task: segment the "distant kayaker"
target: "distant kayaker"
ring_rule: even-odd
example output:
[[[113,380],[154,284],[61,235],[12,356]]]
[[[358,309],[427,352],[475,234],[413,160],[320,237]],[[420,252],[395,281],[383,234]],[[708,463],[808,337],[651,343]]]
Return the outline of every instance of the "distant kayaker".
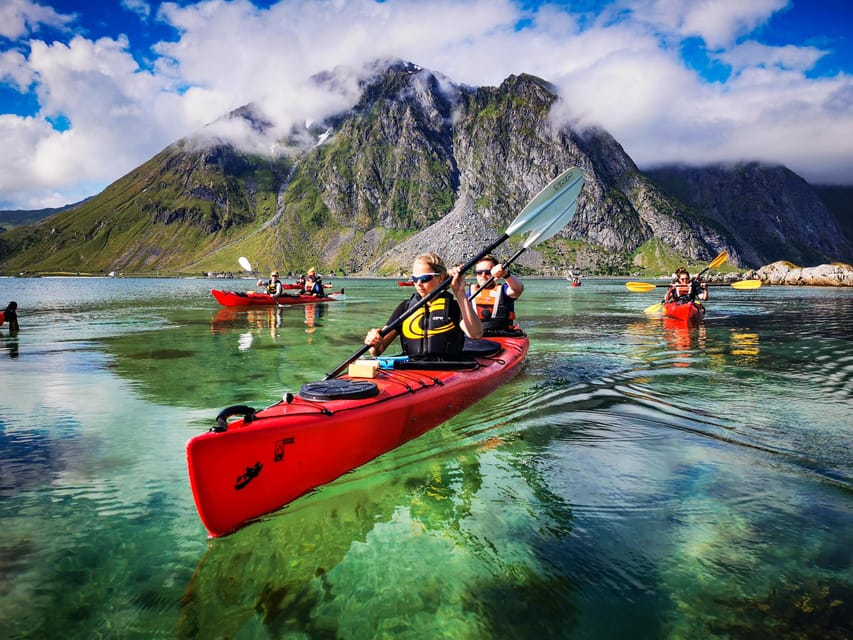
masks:
[[[672,302],[683,303],[691,303],[698,299],[704,301],[708,299],[708,292],[706,283],[691,279],[690,275],[686,268],[680,267],[675,271],[676,281],[671,284],[664,298],[664,303]]]
[[[477,282],[469,289],[469,295],[482,288],[471,300],[483,325],[485,335],[498,335],[502,332],[514,330],[515,310],[515,302],[521,295],[524,289],[524,285],[518,277],[512,274],[492,255],[487,255],[476,264],[475,271]],[[488,286],[484,286],[491,278],[493,282]],[[497,281],[501,279],[505,280],[500,285]]]
[[[271,271],[270,280],[266,281],[259,279],[256,286],[264,286],[266,293],[276,297],[283,296],[283,286],[279,278],[279,271]]]
[[[452,292],[444,291],[424,307],[420,308],[404,321],[399,331],[394,329],[382,338],[379,328],[370,329],[363,343],[371,346],[370,353],[375,356],[381,354],[396,337],[400,335],[403,353],[411,356],[431,359],[444,358],[452,360],[461,354],[466,336],[476,340],[483,336],[483,326],[473,307],[466,298],[464,274],[457,268],[448,270],[440,257],[431,252],[417,257],[413,263],[411,278],[414,284],[415,292],[410,299],[403,302],[394,310],[386,326],[392,323],[438,287],[448,275],[452,278],[450,288]]]
[[[10,334],[19,332],[19,324],[16,311],[18,306],[15,301],[11,301],[0,316],[8,325]]]
[[[303,286],[303,294],[318,297],[324,297],[325,295],[324,286],[322,281],[322,277],[317,274],[315,269],[312,268],[307,272],[305,284]]]

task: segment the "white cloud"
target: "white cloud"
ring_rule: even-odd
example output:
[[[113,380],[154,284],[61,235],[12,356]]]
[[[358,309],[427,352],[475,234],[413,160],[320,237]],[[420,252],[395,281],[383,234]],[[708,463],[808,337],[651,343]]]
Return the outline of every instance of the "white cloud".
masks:
[[[26,92],[32,81],[34,76],[32,69],[28,66],[26,58],[17,50],[12,49],[4,52],[0,52],[0,83],[8,83],[22,93]]]
[[[59,29],[63,29],[73,20],[73,16],[59,14],[52,8],[27,0],[3,0],[0,4],[0,35],[13,41],[37,31],[40,26],[47,26]]]
[[[809,46],[765,46],[747,36],[788,4],[783,0],[699,0],[618,0],[597,17],[570,15],[557,5],[527,11],[511,0],[387,0],[289,0],[261,10],[247,0],[210,0],[194,4],[164,3],[153,18],[175,27],[180,38],[156,44],[157,59],[150,69],[139,68],[125,36],[93,40],[79,35],[62,42],[31,41],[28,55],[20,45],[0,53],[0,81],[22,92],[33,86],[42,111],[33,117],[0,116],[4,153],[0,158],[0,207],[60,205],[75,199],[81,184],[105,186],[179,138],[190,135],[228,111],[253,101],[275,118],[275,133],[348,107],[357,97],[359,75],[377,58],[394,57],[413,61],[467,85],[497,85],[510,74],[532,73],[561,88],[563,117],[599,125],[609,130],[641,167],[666,161],[703,162],[756,158],[783,163],[812,181],[853,180],[852,77],[811,78],[807,75],[824,52]],[[678,43],[684,37],[703,37],[714,59],[732,68],[727,82],[707,83],[680,59]],[[3,0],[0,15],[19,16],[17,24],[0,20],[10,34],[37,32],[41,23],[64,26],[68,18],[24,0]],[[331,89],[319,89],[306,81],[314,73],[345,67],[354,73]],[[269,141],[233,123],[222,123],[215,133],[245,140],[255,148],[270,148]],[[56,132],[45,119],[64,115],[71,128]],[[127,9],[144,13],[148,4],[135,0],[123,0]]]
[[[151,8],[149,3],[144,0],[121,0],[121,6],[127,10],[140,16],[143,20],[147,20],[151,14]]]
[[[813,47],[788,45],[780,47],[772,47],[751,41],[716,54],[715,58],[732,67],[734,72],[753,67],[775,67],[781,69],[788,69],[806,72],[810,70],[826,52]]]
[[[733,43],[739,37],[750,33],[765,22],[776,12],[784,9],[790,4],[789,0],[675,0],[625,0],[616,3],[616,7],[630,10],[634,20],[652,25],[665,34],[673,34],[684,37],[698,37],[704,40],[710,48],[724,47]]]
[[[37,117],[18,117],[7,115],[0,118],[0,136],[4,141],[4,153],[0,160],[0,194],[17,194],[20,206],[56,206],[75,201],[54,195],[68,190],[75,198],[80,195],[73,185],[82,182],[103,184],[118,177],[147,159],[168,143],[181,137],[201,124],[199,120],[180,116],[182,99],[168,81],[141,70],[126,49],[127,43],[123,38],[91,40],[76,36],[68,44],[33,41],[27,67],[37,81],[36,91],[42,110]],[[66,117],[72,126],[66,131],[54,131],[47,118]],[[219,114],[211,109],[207,114],[210,119]]]

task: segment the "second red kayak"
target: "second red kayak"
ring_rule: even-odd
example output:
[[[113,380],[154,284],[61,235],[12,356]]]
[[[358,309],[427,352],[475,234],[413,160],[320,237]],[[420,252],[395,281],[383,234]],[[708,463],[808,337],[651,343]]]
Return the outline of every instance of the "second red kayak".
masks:
[[[278,305],[301,304],[321,302],[327,302],[344,299],[344,290],[319,297],[308,295],[294,295],[290,294],[274,297],[266,293],[247,291],[246,292],[211,289],[211,293],[219,304],[228,307],[267,305]]]
[[[691,302],[685,303],[670,302],[662,305],[662,314],[667,317],[677,319],[686,322],[697,322],[703,318],[705,311],[704,307]]]

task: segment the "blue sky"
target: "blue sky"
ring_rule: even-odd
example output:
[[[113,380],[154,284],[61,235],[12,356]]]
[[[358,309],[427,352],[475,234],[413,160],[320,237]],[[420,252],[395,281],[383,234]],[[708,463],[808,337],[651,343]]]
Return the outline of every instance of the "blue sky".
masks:
[[[467,85],[497,85],[510,74],[531,73],[553,82],[563,99],[552,115],[557,121],[601,126],[611,132],[641,168],[669,162],[696,164],[753,160],[784,164],[812,183],[853,184],[853,0],[581,0],[552,2],[513,0],[254,0],[159,1],[0,0],[0,209],[58,206],[93,195],[176,140],[192,134],[230,110],[254,100],[276,119],[274,133],[347,107],[356,97],[358,79],[373,59],[389,56],[407,59]],[[351,69],[353,83],[325,95],[305,82],[311,74],[343,65]],[[258,153],[274,150],[276,141],[221,128],[217,132]]]

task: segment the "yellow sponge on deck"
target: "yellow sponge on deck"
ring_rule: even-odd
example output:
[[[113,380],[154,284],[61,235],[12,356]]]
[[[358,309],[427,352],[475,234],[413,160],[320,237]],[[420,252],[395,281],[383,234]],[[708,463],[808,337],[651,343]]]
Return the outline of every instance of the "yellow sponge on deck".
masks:
[[[375,360],[370,360],[360,359],[350,364],[348,368],[348,374],[350,377],[369,378],[375,378],[379,367],[379,362]]]

